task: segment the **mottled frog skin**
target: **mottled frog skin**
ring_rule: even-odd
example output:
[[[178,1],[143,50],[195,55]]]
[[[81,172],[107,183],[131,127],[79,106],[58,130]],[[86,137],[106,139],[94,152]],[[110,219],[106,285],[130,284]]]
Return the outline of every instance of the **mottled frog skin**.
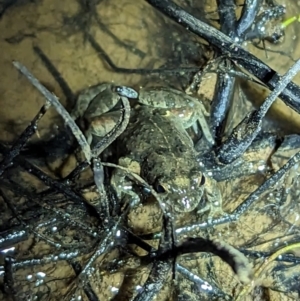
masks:
[[[101,137],[105,136],[114,126],[115,121],[118,117],[116,112],[108,112],[114,108],[121,98],[115,91],[115,85],[106,83],[90,87],[80,93],[75,106],[71,114],[74,119],[83,118],[86,124],[85,133],[90,143],[93,135]],[[180,118],[175,121],[181,123],[185,129],[192,126],[198,121],[201,127],[203,133],[207,141],[211,145],[215,144],[211,134],[209,127],[204,116],[208,116],[209,114],[199,99],[190,96],[181,91],[175,89],[162,87],[154,87],[152,88],[142,88],[139,92],[138,102],[146,106],[153,108],[157,108],[168,109],[170,113],[168,117],[176,116]]]
[[[132,110],[130,122],[127,128],[113,144],[113,149],[119,160],[119,165],[125,167],[138,174],[160,194],[161,200],[179,212],[189,212],[196,209],[204,195],[209,205],[199,208],[201,212],[211,209],[211,214],[221,210],[221,202],[220,193],[216,191],[217,187],[216,182],[203,174],[197,161],[197,155],[192,140],[185,129],[198,119],[202,125],[205,120],[199,111],[202,107],[196,99],[188,96],[178,90],[163,88],[147,88],[140,91],[139,100],[140,105],[136,105]],[[74,119],[81,117],[89,125],[86,134],[90,143],[92,136],[103,136],[113,125],[108,126],[107,120],[117,112],[107,112],[118,103],[120,98],[113,92],[113,85],[103,84],[88,89],[82,92],[72,113]],[[120,199],[126,194],[131,196],[131,201],[134,205],[139,201],[139,197],[127,182],[128,174],[120,169],[115,169],[111,179],[111,183]]]
[[[191,138],[189,137],[179,121],[175,123],[174,118],[170,119],[166,110],[144,107],[140,107],[134,111],[129,125],[126,131],[121,135],[116,143],[118,155],[121,155],[120,164],[126,162],[127,167],[137,162],[140,168],[140,175],[158,192],[165,202],[174,207],[175,211],[184,212],[195,210],[203,194],[202,174],[197,163],[196,155]],[[116,171],[112,180],[117,182],[122,176],[116,175],[122,171]],[[118,191],[122,190],[122,182],[118,185]]]

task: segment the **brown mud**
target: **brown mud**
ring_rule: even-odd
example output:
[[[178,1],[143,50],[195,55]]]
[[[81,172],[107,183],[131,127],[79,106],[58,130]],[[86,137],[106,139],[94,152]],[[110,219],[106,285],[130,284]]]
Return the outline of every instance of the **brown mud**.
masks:
[[[117,67],[129,69],[148,69],[184,65],[202,65],[209,53],[209,47],[201,46],[201,40],[189,34],[186,30],[164,18],[143,0],[65,1],[43,0],[39,1],[19,1],[5,11],[0,19],[0,123],[0,141],[10,143],[18,137],[44,104],[44,99],[12,65],[13,60],[21,62],[52,92],[59,97],[62,104],[70,111],[74,103],[75,95],[83,89],[101,82],[116,82],[136,88],[147,85],[161,85],[185,89],[191,78],[182,71],[180,76],[161,72],[157,74],[133,74],[128,71],[115,72],[101,56],[103,49]],[[197,236],[221,239],[236,248],[259,252],[273,253],[280,246],[292,241],[299,241],[300,211],[298,201],[299,169],[296,165],[275,187],[271,187],[238,221],[192,232],[191,236]],[[227,180],[220,180],[224,212],[231,212],[271,175],[287,162],[299,149],[299,139],[289,141],[277,150],[275,144],[267,141],[259,148],[244,154],[243,161],[249,170],[250,164],[256,173]],[[15,283],[25,300],[63,300],[71,286],[78,285],[78,300],[89,300],[82,289],[69,260],[63,260],[19,269],[15,273]],[[112,251],[97,259],[90,280],[90,285],[100,300],[131,300],[148,277],[151,265],[141,266],[132,257],[120,268],[113,271],[108,268],[111,261],[119,255],[118,251]],[[197,253],[179,256],[177,262],[199,276],[217,285],[228,295],[235,295],[243,286],[235,274],[220,258],[209,253]],[[280,301],[297,300],[293,291],[287,293],[290,284],[288,279],[299,279],[299,266],[282,269],[289,264],[277,261],[261,278],[253,280],[251,292],[244,300]],[[292,60],[286,55],[274,51],[286,52],[296,60],[300,55],[299,36],[300,23],[296,23],[287,29],[284,43],[277,46],[267,45],[267,52],[248,45],[251,52],[282,74],[293,64]],[[161,213],[156,202],[149,200],[146,204],[135,209],[128,215],[128,225],[135,234],[147,234],[161,230]],[[279,101],[270,113],[268,127],[275,133],[297,134],[300,130],[300,116]],[[199,300],[197,287],[178,273],[174,281],[170,276],[155,300],[180,300]],[[78,224],[82,223],[93,231],[97,230],[97,218],[78,205],[74,205],[71,200],[65,200],[52,211],[47,207],[41,216],[23,215],[24,220],[36,218],[43,222],[44,214],[48,220],[57,216],[57,210],[74,210],[73,220]],[[93,245],[95,239],[86,236],[75,227],[60,229],[55,237],[44,226],[38,231],[49,238],[62,243],[67,250],[83,249],[83,245]],[[16,245],[16,260],[40,258],[45,254],[53,254],[58,251],[50,243],[31,234],[25,242]],[[64,130],[64,123],[52,107],[39,123],[38,132],[31,140],[37,142],[49,139]],[[244,101],[240,110],[234,116],[235,123],[254,106],[258,106],[269,93],[247,82],[246,94],[253,102]],[[39,47],[56,67],[70,88],[70,94],[66,95],[56,79],[51,74],[33,48]],[[23,187],[36,187],[40,193],[48,188],[26,172],[16,172],[12,169],[7,171],[6,176],[21,182]],[[203,15],[202,11],[211,12],[215,10],[215,4],[207,0],[203,7],[194,1],[177,1],[196,5],[191,13],[200,18],[213,18],[213,14]],[[11,212],[1,198],[1,230],[11,221]],[[17,208],[27,207],[28,197],[14,196],[4,189]],[[288,17],[298,13],[300,8],[297,1],[286,3]],[[196,221],[196,216],[178,216],[176,222],[179,227]],[[211,78],[200,93],[211,99],[213,84]],[[92,247],[90,252],[78,256],[76,260],[84,266],[93,253]],[[56,166],[50,170],[41,164],[41,169],[57,178]],[[265,258],[249,259],[255,270]],[[0,300],[10,300],[4,293],[0,291]],[[97,49],[92,46],[91,40],[95,41],[102,47]],[[45,282],[40,282],[41,272],[46,274]],[[293,80],[300,85],[300,74]],[[237,90],[235,100],[244,93]],[[207,296],[201,295],[202,300],[211,300]],[[4,282],[2,273],[0,277],[0,286]],[[1,252],[1,266],[5,257]],[[157,240],[148,242],[157,246]],[[144,254],[142,250],[137,248],[138,254]],[[83,179],[84,184],[91,183]]]

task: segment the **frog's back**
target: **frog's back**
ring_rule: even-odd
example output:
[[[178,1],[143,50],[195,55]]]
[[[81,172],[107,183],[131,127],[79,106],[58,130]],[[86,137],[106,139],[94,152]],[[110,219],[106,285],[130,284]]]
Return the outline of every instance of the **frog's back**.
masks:
[[[176,211],[184,212],[193,210],[198,205],[203,193],[203,186],[201,185],[202,173],[197,162],[194,148],[192,140],[188,135],[179,119],[170,114],[167,110],[155,109],[147,107],[141,107],[136,110],[134,109],[129,125],[122,135],[115,142],[119,164],[124,165],[135,172],[138,172],[145,181],[160,193],[165,202],[174,207]]]
[[[137,161],[141,161],[148,157],[152,153],[164,154],[167,156],[171,156],[174,158],[181,158],[183,151],[187,157],[194,157],[195,153],[192,140],[191,139],[179,122],[174,122],[174,119],[170,118],[167,111],[163,109],[152,109],[143,106],[134,110],[128,127],[118,140],[117,147],[119,156],[129,156]]]

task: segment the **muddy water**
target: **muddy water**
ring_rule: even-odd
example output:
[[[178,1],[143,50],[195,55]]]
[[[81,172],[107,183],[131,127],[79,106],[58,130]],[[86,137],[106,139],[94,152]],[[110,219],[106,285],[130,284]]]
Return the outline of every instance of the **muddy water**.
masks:
[[[44,103],[43,99],[24,77],[19,74],[10,63],[14,60],[19,61],[32,71],[36,77],[70,109],[73,105],[74,95],[82,89],[100,82],[117,82],[135,87],[163,82],[174,87],[184,87],[188,79],[184,76],[180,78],[164,74],[152,75],[114,72],[100,54],[104,50],[116,66],[129,69],[134,68],[150,69],[181,64],[189,65],[200,61],[204,50],[193,46],[198,40],[186,38],[186,31],[177,26],[173,27],[166,19],[162,19],[152,8],[143,1],[80,1],[67,1],[45,0],[40,2],[20,1],[5,11],[0,20],[1,48],[0,67],[2,71],[0,79],[1,125],[0,140],[10,142],[19,135]],[[281,190],[292,181],[296,187],[298,183],[298,174],[295,170],[262,198],[237,222],[192,234],[221,239],[234,246],[262,252],[274,250],[285,242],[285,236],[292,240],[299,231],[299,206]],[[67,260],[19,269],[14,279],[24,293],[23,300],[60,300],[74,283],[75,273]],[[102,270],[103,258],[98,258],[90,283],[99,300],[109,300],[120,290],[117,300],[129,300],[136,292],[136,288],[146,280],[150,267],[141,267],[131,262],[115,272]],[[205,253],[179,257],[178,262],[205,279],[213,281],[229,295],[241,287],[237,278],[229,268],[218,258]],[[230,212],[270,175],[264,171],[264,164],[260,162],[262,167],[255,175],[220,182],[225,212]],[[161,220],[159,209],[150,202],[147,206],[138,207],[129,216],[129,226],[138,233],[147,233],[158,230]],[[286,274],[273,271],[254,281],[266,287],[275,287],[279,292],[268,290],[255,294],[263,297],[249,297],[249,300],[288,300],[287,294],[279,291],[286,291],[285,280]],[[17,259],[40,258],[41,254],[52,254],[56,250],[48,243],[31,236],[25,244],[17,245]],[[54,110],[50,109],[39,125],[35,141],[46,139],[63,130],[63,123]],[[287,29],[285,42],[278,46],[267,45],[271,51],[287,52],[295,59],[299,58],[298,35],[300,24],[296,23]],[[251,51],[282,74],[293,62],[285,55],[271,52],[267,52],[251,47]],[[76,227],[64,230],[60,229],[58,237],[69,249],[93,243],[93,239],[79,235],[79,239],[75,237]],[[66,95],[56,79],[49,71],[34,50],[34,46],[40,48],[53,63],[69,86],[71,93]],[[197,300],[197,290],[192,283],[178,275],[175,284],[183,300]],[[272,167],[277,171],[297,149],[297,143],[293,143],[293,150],[281,148],[272,159]],[[83,208],[76,208],[74,219],[77,223],[84,222],[95,231],[97,223]],[[263,163],[274,150],[274,145],[266,145],[263,151],[248,152],[245,161],[256,161],[258,156]],[[170,276],[157,300],[176,300],[176,293]],[[271,118],[281,118],[286,109],[285,105],[279,104]],[[291,2],[287,6],[287,16],[293,15],[299,8],[298,4]],[[192,216],[178,217],[178,223],[183,225],[196,219]],[[14,178],[32,185],[33,178],[18,175]],[[297,128],[291,132],[297,133],[298,115],[292,115],[293,123],[288,128]],[[86,263],[92,252],[78,257],[78,262]],[[281,121],[289,124],[291,111],[287,111]],[[23,206],[26,200],[21,198],[13,199],[16,205]],[[102,48],[95,49],[88,37],[93,38]],[[118,256],[113,253],[105,256],[104,263]],[[192,12],[201,18],[201,7],[196,7]],[[214,5],[207,0],[207,11],[214,11]],[[265,94],[264,90],[257,93],[251,89],[254,98]],[[87,296],[79,289],[78,296],[87,301]],[[297,200],[298,190],[292,189],[291,195]],[[53,235],[42,229],[41,233],[52,239]],[[45,273],[48,278],[42,283],[40,272]],[[260,260],[250,259],[254,266],[259,266]],[[59,206],[64,210],[71,205],[67,202]],[[6,295],[0,292],[0,298],[7,300]],[[291,270],[289,276],[300,277]],[[5,212],[10,212],[5,205],[1,205]],[[40,191],[47,187],[36,185]],[[300,83],[299,75],[294,81]],[[3,221],[10,220],[3,215]],[[57,214],[52,212],[49,219]]]

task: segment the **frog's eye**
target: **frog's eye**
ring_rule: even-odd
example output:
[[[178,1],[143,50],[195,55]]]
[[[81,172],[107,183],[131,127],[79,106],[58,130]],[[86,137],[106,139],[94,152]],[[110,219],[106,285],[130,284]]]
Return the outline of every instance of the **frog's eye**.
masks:
[[[206,180],[205,176],[203,174],[202,177],[201,177],[199,185],[201,186],[205,184]]]
[[[162,186],[158,180],[156,180],[154,184],[154,190],[158,193],[165,193],[166,191],[164,187]]]

